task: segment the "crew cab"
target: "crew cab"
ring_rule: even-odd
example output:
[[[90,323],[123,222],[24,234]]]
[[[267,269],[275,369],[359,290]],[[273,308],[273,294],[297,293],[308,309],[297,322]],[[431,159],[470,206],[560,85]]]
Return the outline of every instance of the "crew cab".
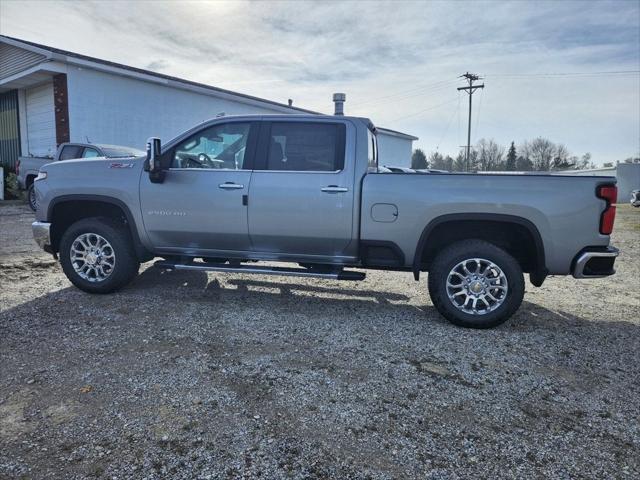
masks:
[[[42,166],[52,162],[81,158],[94,158],[99,157],[118,158],[144,155],[143,151],[128,147],[113,145],[85,143],[75,143],[68,142],[60,144],[57,149],[55,155],[51,157],[23,156],[19,157],[16,170],[19,187],[23,190],[27,190],[27,197],[29,205],[34,212],[37,208],[36,199],[33,181],[38,175],[39,170]]]
[[[159,268],[252,273],[330,278],[338,280],[363,280],[366,269],[392,270],[410,273],[417,280],[428,271],[428,289],[435,308],[454,325],[486,329],[504,322],[520,307],[524,292],[524,272],[534,286],[540,286],[548,275],[572,275],[577,279],[612,276],[618,251],[609,245],[615,214],[616,191],[615,178],[530,175],[380,173],[375,126],[366,118],[340,116],[275,115],[224,117],[205,122],[162,145],[159,139],[149,139],[146,158],[73,160],[45,165],[35,183],[38,205],[33,231],[39,245],[59,258],[63,271],[74,285],[88,292],[108,294],[128,284],[137,274],[140,263],[162,257],[153,264]]]

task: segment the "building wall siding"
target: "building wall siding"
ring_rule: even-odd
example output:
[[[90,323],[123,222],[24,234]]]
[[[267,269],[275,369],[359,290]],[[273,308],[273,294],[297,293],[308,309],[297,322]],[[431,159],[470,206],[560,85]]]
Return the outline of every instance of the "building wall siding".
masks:
[[[380,165],[385,165],[407,167],[411,167],[412,144],[412,140],[397,137],[380,132],[378,135],[378,156]]]
[[[158,136],[165,142],[186,130],[223,112],[227,115],[236,114],[283,113],[275,109],[262,108],[216,97],[144,81],[92,70],[70,67],[67,72],[70,137],[70,141],[85,141],[89,138],[90,142],[119,144],[144,149],[147,139],[151,136]]]
[[[149,136],[157,136],[166,142],[182,132],[223,112],[227,115],[242,114],[272,114],[283,113],[282,109],[257,106],[204,94],[90,69],[69,66],[66,74],[68,111],[69,141],[121,144],[143,149]],[[378,138],[381,161],[391,165],[410,166],[412,147],[411,140],[380,133]],[[291,114],[300,113],[291,109]]]

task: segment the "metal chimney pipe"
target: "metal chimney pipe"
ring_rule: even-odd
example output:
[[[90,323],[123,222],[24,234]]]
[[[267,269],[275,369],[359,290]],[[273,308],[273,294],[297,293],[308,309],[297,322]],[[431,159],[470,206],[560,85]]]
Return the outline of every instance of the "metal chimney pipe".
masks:
[[[346,94],[342,93],[334,93],[333,96],[333,101],[335,106],[334,115],[344,116],[344,103],[346,100]]]

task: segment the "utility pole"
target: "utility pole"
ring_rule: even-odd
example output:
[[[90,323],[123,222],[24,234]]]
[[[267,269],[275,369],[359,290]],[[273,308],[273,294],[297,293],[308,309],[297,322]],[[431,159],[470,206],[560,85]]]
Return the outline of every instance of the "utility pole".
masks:
[[[457,90],[459,91],[463,90],[467,92],[469,96],[469,107],[468,130],[468,136],[466,148],[466,170],[469,171],[470,149],[471,126],[472,110],[472,96],[474,92],[478,89],[484,89],[484,84],[477,85],[473,85],[473,81],[477,81],[481,78],[477,75],[467,72],[458,78],[466,78],[468,82],[468,86],[464,87],[458,87]]]

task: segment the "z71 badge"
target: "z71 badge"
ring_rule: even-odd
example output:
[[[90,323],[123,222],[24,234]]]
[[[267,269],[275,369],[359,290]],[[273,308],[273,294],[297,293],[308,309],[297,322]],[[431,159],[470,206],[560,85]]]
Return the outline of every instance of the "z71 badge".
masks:
[[[127,163],[111,163],[109,168],[133,168],[134,164],[135,163],[129,162]]]

